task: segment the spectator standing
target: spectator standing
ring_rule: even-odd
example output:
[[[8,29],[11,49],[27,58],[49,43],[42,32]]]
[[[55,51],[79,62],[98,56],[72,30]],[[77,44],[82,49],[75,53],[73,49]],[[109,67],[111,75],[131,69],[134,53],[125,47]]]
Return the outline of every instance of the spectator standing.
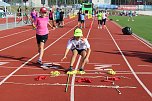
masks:
[[[54,14],[53,10],[50,10],[49,15],[49,19],[51,22],[53,26],[54,27],[55,27],[54,18]]]
[[[57,8],[55,13],[56,21],[56,27],[58,28],[60,25],[60,15],[59,8]]]
[[[128,20],[129,22],[131,18],[132,21],[134,21],[133,16],[132,10],[129,11],[129,16]]]
[[[21,18],[22,12],[21,6],[19,6],[17,10],[17,14],[18,18]]]
[[[63,9],[61,9],[60,14],[60,26],[63,27],[64,25],[64,13]]]

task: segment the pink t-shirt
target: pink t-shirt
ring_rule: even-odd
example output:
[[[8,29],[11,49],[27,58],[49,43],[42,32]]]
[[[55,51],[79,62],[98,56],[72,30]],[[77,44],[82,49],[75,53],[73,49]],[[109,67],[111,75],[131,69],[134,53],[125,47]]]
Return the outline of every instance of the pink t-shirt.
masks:
[[[34,24],[35,24],[37,29],[36,30],[36,34],[41,35],[45,35],[49,33],[48,28],[48,24],[49,20],[48,17],[43,17],[45,18],[39,17],[35,20]]]

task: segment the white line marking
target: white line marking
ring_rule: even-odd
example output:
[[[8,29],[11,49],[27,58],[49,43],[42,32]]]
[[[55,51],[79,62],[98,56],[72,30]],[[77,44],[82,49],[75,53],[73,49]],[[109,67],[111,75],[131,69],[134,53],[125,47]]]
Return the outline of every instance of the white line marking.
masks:
[[[74,89],[75,79],[76,75],[73,75],[71,85],[71,94],[70,101],[74,101]],[[75,70],[77,70],[81,59],[81,56],[79,56],[78,61],[76,65]],[[89,30],[86,38],[88,38],[90,34],[90,32],[92,28],[92,26]],[[93,22],[92,20],[91,27],[93,24],[94,20],[93,18]]]
[[[137,66],[144,67],[152,67],[152,65],[139,65]]]
[[[31,37],[22,41],[19,42],[15,44],[9,46],[2,49],[0,49],[0,52],[10,48],[20,44],[27,41],[36,37],[37,36],[32,36],[34,37]],[[70,23],[76,20],[73,20],[67,23],[66,24]],[[55,29],[50,29],[53,30]],[[49,31],[50,31],[50,30],[49,29]]]
[[[9,46],[2,49],[0,49],[0,52],[10,48],[22,43],[34,38],[36,37],[34,36],[32,37],[31,37],[22,41],[19,42],[15,44]]]
[[[105,67],[110,66],[112,67],[114,65],[121,65],[119,64],[97,64],[93,66],[99,66],[104,67],[107,66]]]
[[[0,68],[12,69],[19,68],[17,67],[5,66],[0,66]],[[38,68],[38,70],[43,68],[31,67],[24,67],[21,69],[30,69],[37,70]]]
[[[87,73],[83,74],[83,76],[82,76],[79,75],[74,77],[84,77],[91,78],[95,78],[106,77],[104,76],[95,76],[95,75],[108,74],[105,72],[95,72],[93,73]],[[37,76],[42,76],[40,75],[46,76],[55,77],[50,75],[52,74],[30,74],[26,75],[22,74],[23,75],[12,75],[12,77],[24,77]],[[116,71],[117,73],[115,74],[121,75],[119,74],[126,75],[131,75],[133,74],[129,71]],[[152,72],[136,72],[136,74],[143,75],[151,75],[152,73]],[[57,77],[68,76],[65,74],[61,74]],[[4,78],[8,75],[1,75],[0,78]],[[86,75],[91,75],[89,76],[85,76]]]
[[[26,32],[31,30],[33,29],[28,29],[30,30],[26,30],[15,33],[11,34],[1,37],[0,38],[0,39],[4,38],[15,35]]]
[[[19,60],[0,60],[1,61],[8,61],[6,62],[11,61],[21,61]]]
[[[40,54],[38,53],[35,55],[27,61],[24,63],[10,74],[0,82],[0,86],[1,85],[14,74],[23,67],[27,64],[32,60],[38,56]],[[64,34],[56,40],[53,42],[48,46],[43,50],[46,50],[57,42],[63,37],[66,35],[76,27],[78,25],[75,26]]]
[[[135,34],[132,35],[132,36],[137,39],[142,43],[151,49],[152,49],[152,44],[146,41],[145,39],[141,38]],[[118,26],[118,27],[122,29],[122,26],[121,26],[115,22],[113,22],[114,24]]]
[[[0,66],[6,64],[10,63],[8,62],[0,62]]]
[[[59,61],[56,62],[44,61],[43,62],[53,63],[60,64],[66,64],[71,62],[57,62]]]
[[[125,56],[118,45],[111,33],[107,27],[106,28],[107,30],[114,43],[122,56],[129,68],[133,74],[134,76],[140,84],[145,90],[149,95],[151,97],[152,97],[152,93],[150,91],[139,78],[133,69]]]
[[[125,88],[130,89],[134,89],[138,87],[132,86],[119,86],[117,85],[113,86],[99,85],[82,85],[78,84],[72,85],[69,84],[69,86],[82,87],[86,87],[99,88],[123,88],[123,89]],[[5,82],[5,84],[14,84],[21,85],[34,86],[64,86],[67,84],[55,83],[51,83],[53,84],[49,83],[21,83],[9,82]]]
[[[32,76],[30,77],[37,76],[43,76],[41,75],[45,76],[49,76],[50,75],[51,77],[51,74],[31,74],[27,75],[12,75],[12,77],[28,77]],[[8,75],[4,75],[0,76],[1,78],[2,76],[2,78],[7,76]]]
[[[87,63],[87,64],[100,65],[105,65],[107,63],[93,63],[95,62],[92,63],[91,62]],[[107,64],[110,65],[121,65],[119,64]]]
[[[131,35],[142,43],[144,44],[151,49],[152,49],[152,44],[151,44],[145,40],[141,38],[135,34]]]

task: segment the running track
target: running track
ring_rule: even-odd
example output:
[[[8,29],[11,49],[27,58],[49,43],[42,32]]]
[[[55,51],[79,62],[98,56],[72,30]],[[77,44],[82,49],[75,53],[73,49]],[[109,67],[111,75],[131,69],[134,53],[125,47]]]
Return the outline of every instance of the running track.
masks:
[[[83,31],[85,37],[87,37],[91,45],[92,51],[89,61],[91,61],[85,66],[86,74],[82,75],[74,75],[70,77],[70,82],[68,92],[64,92],[67,76],[63,71],[63,69],[69,68],[69,64],[71,53],[69,53],[68,58],[63,62],[59,62],[63,56],[68,39],[72,37],[74,28],[77,24],[77,19],[66,19],[66,24],[64,28],[59,28],[54,30],[50,30],[49,38],[45,46],[45,51],[43,61],[46,63],[56,63],[60,64],[59,69],[56,69],[61,72],[61,75],[57,77],[50,76],[50,72],[57,70],[55,69],[44,70],[35,63],[38,57],[36,41],[35,36],[35,30],[31,30],[31,26],[27,26],[23,27],[0,31],[0,101],[65,101],[113,101],[152,101],[152,63],[152,47],[144,42],[133,35],[128,36],[121,33],[121,28],[109,20],[105,29],[97,29],[97,20],[90,19],[86,21],[86,27]],[[108,77],[121,77],[119,81],[115,81],[115,85],[109,82],[102,82]],[[102,68],[111,68],[117,72],[116,75],[110,75],[105,72]],[[75,82],[81,78],[89,78],[93,83],[81,83]],[[48,77],[45,80],[37,81],[34,79],[38,76],[44,76]],[[78,56],[75,65],[75,69],[77,69],[80,61],[81,57]],[[118,89],[122,93],[118,95]],[[117,90],[112,87],[118,87]]]

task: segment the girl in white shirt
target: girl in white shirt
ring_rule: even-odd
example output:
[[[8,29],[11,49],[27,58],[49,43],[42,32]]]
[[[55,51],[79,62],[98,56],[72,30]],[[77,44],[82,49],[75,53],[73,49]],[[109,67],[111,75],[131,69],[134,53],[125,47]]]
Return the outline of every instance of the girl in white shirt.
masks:
[[[76,57],[78,54],[82,56],[81,61],[80,67],[79,69],[80,71],[84,71],[84,66],[88,61],[89,63],[89,57],[91,52],[90,45],[87,39],[85,38],[83,38],[82,30],[80,28],[76,28],[74,32],[74,37],[71,38],[68,42],[66,50],[64,56],[61,60],[62,61],[67,58],[67,53],[68,55],[69,50],[71,50],[73,54],[72,55],[70,63],[70,67],[69,67],[68,71],[72,71],[73,69],[73,65],[75,61]]]
[[[102,14],[102,19],[101,26],[102,24],[104,29],[105,28],[107,16],[107,14],[105,10]]]

